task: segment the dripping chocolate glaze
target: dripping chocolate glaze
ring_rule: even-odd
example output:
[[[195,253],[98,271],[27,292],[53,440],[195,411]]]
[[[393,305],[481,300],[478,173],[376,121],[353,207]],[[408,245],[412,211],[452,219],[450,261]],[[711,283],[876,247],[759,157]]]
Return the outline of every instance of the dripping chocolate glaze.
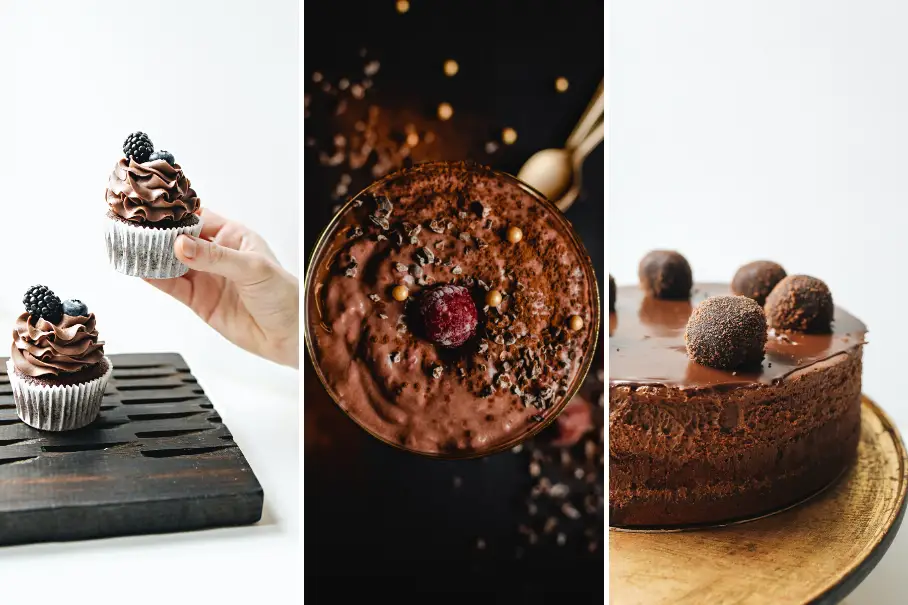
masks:
[[[832,334],[807,334],[792,332],[781,334],[769,331],[762,367],[758,371],[734,372],[714,369],[689,360],[684,340],[686,322],[694,307],[701,301],[710,296],[731,294],[728,284],[695,284],[690,301],[659,300],[649,297],[637,286],[625,286],[618,289],[615,313],[610,314],[610,340],[609,375],[610,385],[664,385],[687,389],[716,388],[777,383],[797,371],[865,344],[866,327],[860,320],[836,306]]]

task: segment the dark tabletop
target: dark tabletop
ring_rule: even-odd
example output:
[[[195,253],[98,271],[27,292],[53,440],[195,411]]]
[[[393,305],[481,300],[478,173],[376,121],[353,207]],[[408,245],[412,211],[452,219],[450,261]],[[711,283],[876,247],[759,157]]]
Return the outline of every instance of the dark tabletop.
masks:
[[[562,145],[603,77],[603,2],[413,0],[406,14],[397,12],[394,0],[355,3],[326,1],[305,3],[304,66],[305,103],[304,246],[308,254],[338,205],[385,173],[413,161],[471,159],[514,174],[535,150]],[[402,598],[415,594],[480,591],[508,602],[537,602],[547,593],[573,597],[572,602],[603,602],[602,405],[602,346],[581,395],[592,411],[597,429],[571,448],[552,445],[557,426],[518,452],[471,461],[442,462],[404,453],[375,442],[343,415],[326,395],[309,364],[305,363],[305,542],[307,595],[338,595],[345,592]],[[600,145],[585,162],[582,195],[567,214],[591,255],[601,291],[604,280],[604,207],[603,152]],[[437,118],[438,105],[449,102],[454,114],[447,122]],[[518,136],[514,145],[502,144],[502,129],[513,128]],[[442,68],[449,58],[458,62],[458,74],[448,78]],[[557,92],[554,83],[559,76],[569,80],[567,92]]]

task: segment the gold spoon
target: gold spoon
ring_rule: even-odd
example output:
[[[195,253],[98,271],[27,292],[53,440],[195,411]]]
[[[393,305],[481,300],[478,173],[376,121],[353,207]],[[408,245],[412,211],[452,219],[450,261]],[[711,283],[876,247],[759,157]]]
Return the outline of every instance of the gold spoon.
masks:
[[[565,211],[574,203],[580,191],[582,164],[584,159],[604,139],[604,108],[603,83],[600,82],[594,95],[568,139],[563,149],[545,149],[537,152],[527,160],[517,175],[520,180],[535,188],[553,202],[560,210]]]

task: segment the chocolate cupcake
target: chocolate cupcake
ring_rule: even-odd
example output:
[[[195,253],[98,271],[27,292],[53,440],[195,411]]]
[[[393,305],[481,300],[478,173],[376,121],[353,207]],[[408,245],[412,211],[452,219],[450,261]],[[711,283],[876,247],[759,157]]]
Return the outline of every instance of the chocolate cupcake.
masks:
[[[112,372],[112,364],[104,354],[104,343],[98,340],[95,317],[81,301],[73,300],[62,301],[45,286],[34,286],[28,290],[23,300],[26,310],[16,321],[10,359],[6,362],[18,417],[27,424],[41,430],[62,431],[80,428],[89,424],[98,416],[105,389]]]
[[[182,234],[197,236],[201,233],[200,200],[172,154],[166,151],[154,151],[153,144],[145,133],[137,132],[129,136],[124,143],[123,150],[125,157],[118,161],[109,179],[105,197],[109,206],[106,224],[106,241],[109,260],[117,271],[131,276],[160,279],[180,277],[189,269],[174,256],[173,249],[177,237]]]

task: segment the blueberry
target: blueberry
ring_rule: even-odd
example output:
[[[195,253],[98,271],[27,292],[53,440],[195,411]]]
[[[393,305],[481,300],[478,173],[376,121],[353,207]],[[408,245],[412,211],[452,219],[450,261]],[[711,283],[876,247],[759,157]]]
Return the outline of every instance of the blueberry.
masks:
[[[149,158],[149,161],[160,160],[164,160],[172,166],[175,164],[175,159],[172,153],[165,150],[159,150],[152,153]]]
[[[87,307],[82,301],[75,299],[70,300],[63,301],[63,313],[70,316],[88,316],[88,311]]]

